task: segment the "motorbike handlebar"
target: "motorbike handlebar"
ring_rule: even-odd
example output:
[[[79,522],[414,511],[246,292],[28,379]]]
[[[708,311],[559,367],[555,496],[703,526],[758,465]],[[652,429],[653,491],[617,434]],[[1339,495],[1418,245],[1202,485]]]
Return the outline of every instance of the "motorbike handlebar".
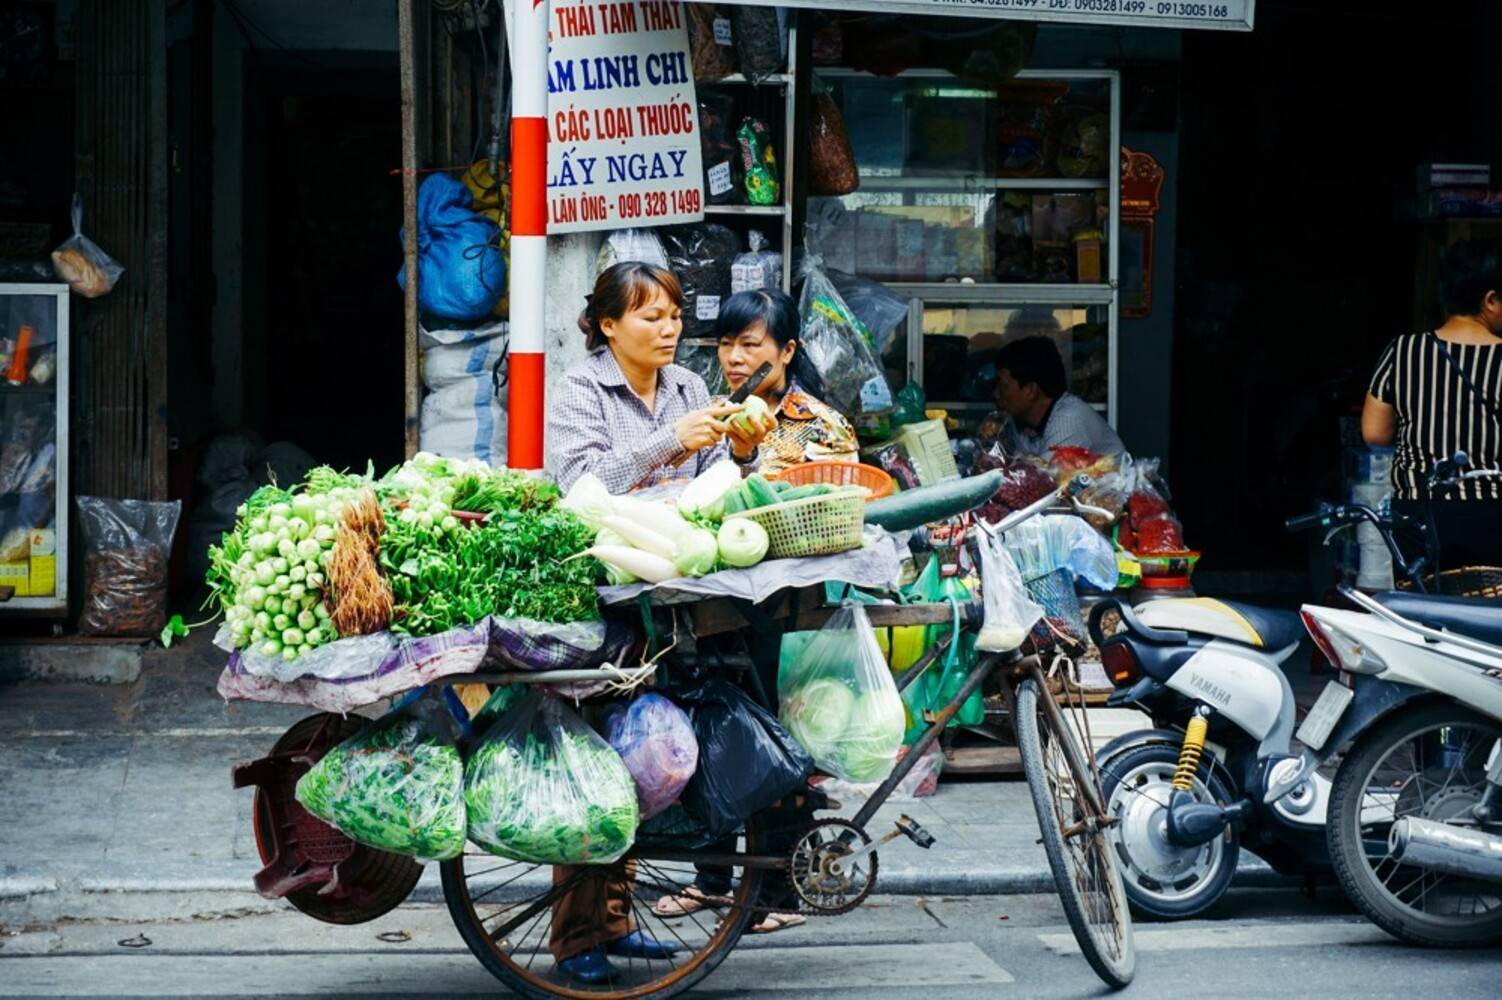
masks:
[[[1320,525],[1329,515],[1325,512],[1316,512],[1288,518],[1285,523],[1286,529],[1290,532],[1303,531]]]

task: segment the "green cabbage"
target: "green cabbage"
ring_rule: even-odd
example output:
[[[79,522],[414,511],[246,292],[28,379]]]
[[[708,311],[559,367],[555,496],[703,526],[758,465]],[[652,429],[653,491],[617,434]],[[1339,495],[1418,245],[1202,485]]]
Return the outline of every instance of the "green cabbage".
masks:
[[[694,529],[685,533],[677,542],[673,563],[685,576],[700,577],[712,572],[719,557],[719,549],[715,534],[704,529]]]
[[[783,725],[820,765],[833,757],[836,746],[846,734],[856,699],[849,687],[837,680],[824,678],[814,680],[799,688],[783,703],[781,717]]]
[[[357,842],[382,850],[429,860],[446,860],[458,856],[464,849],[466,824],[463,796],[463,766],[456,746],[426,734],[419,719],[401,716],[359,734],[333,748],[298,781],[295,797],[312,815],[331,824]]]
[[[847,730],[834,746],[832,755],[833,769],[844,779],[857,782],[872,782],[884,779],[892,769],[905,732],[905,714],[901,698],[893,691],[873,690],[857,698],[850,712]]]

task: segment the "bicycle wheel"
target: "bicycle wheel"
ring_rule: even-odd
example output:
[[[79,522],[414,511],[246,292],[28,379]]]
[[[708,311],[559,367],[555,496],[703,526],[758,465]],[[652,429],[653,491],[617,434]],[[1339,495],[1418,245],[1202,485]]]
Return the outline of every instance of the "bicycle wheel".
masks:
[[[679,852],[686,860],[655,860],[650,857],[630,857],[614,866],[593,866],[555,871],[552,867],[502,859],[469,845],[464,856],[442,864],[441,875],[449,911],[465,943],[487,969],[509,988],[525,998],[572,998],[576,1000],[629,1000],[673,997],[687,991],[711,973],[735,946],[750,920],[765,873],[738,866],[728,869],[730,891],[703,909],[674,919],[656,915],[652,908],[665,896],[677,896],[695,883],[696,869],[691,852]],[[614,882],[617,908],[629,911],[630,927],[680,950],[668,958],[610,957],[617,974],[608,982],[587,983],[567,975],[550,951],[560,899],[576,890],[600,895],[606,882]],[[758,840],[754,821],[749,824],[741,847],[747,854]]]
[[[1022,681],[1017,690],[1015,727],[1021,759],[1040,827],[1042,841],[1068,923],[1087,961],[1104,983],[1119,989],[1131,982],[1135,967],[1135,950],[1127,899],[1107,831],[1094,826],[1093,808],[1073,775],[1092,773],[1073,731],[1057,727],[1040,699],[1048,697],[1030,677]]]

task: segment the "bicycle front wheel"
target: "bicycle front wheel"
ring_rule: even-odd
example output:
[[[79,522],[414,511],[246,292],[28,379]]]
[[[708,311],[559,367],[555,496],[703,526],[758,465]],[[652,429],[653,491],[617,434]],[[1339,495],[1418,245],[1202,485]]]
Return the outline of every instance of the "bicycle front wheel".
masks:
[[[1067,726],[1058,726],[1042,699],[1051,697],[1030,678],[1023,680],[1017,691],[1014,723],[1021,759],[1040,827],[1041,837],[1068,923],[1087,961],[1103,981],[1113,988],[1124,988],[1133,978],[1136,960],[1131,920],[1124,889],[1108,834],[1097,825],[1099,818],[1081,781],[1094,779],[1076,734]]]

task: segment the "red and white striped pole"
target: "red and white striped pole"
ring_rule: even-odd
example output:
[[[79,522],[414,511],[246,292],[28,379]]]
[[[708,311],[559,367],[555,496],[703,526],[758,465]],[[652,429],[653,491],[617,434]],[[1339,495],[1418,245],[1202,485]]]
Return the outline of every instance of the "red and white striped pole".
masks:
[[[547,216],[546,207],[549,0],[515,0],[511,40],[513,81],[511,137],[511,224],[508,466],[519,469],[542,469],[544,452]]]

